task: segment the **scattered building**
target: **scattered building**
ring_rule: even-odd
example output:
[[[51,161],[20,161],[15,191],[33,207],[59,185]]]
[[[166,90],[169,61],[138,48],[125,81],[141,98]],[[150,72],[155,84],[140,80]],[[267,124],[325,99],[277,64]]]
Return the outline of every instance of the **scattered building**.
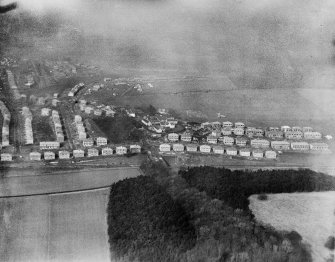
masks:
[[[217,144],[218,140],[216,136],[210,135],[207,137],[207,143],[213,144]]]
[[[255,148],[266,148],[270,146],[270,141],[263,139],[252,139],[250,142],[251,146]]]
[[[290,143],[287,141],[271,141],[271,148],[272,148],[276,150],[289,150],[290,148]]]
[[[235,128],[240,128],[244,129],[245,128],[245,124],[241,122],[236,122],[235,124]]]
[[[254,149],[252,152],[252,156],[255,158],[263,158],[264,155],[262,150],[258,149]]]
[[[99,156],[99,150],[95,148],[89,148],[87,151],[87,155],[88,157],[92,157]]]
[[[186,142],[191,142],[192,138],[191,134],[189,133],[183,133],[181,136],[181,141]]]
[[[208,145],[200,145],[199,150],[200,148],[200,152],[205,153],[210,153],[211,151],[211,147]]]
[[[58,153],[59,159],[69,159],[70,157],[70,152],[65,150],[60,151]]]
[[[73,157],[76,158],[81,158],[85,157],[85,151],[80,149],[75,149],[77,150],[73,150]]]
[[[136,144],[132,145],[130,145],[129,149],[130,147],[130,153],[141,153],[141,146]]]
[[[267,138],[274,139],[282,139],[284,136],[284,132],[279,130],[268,130],[270,131],[265,131],[265,135]]]
[[[106,147],[102,148],[102,155],[105,156],[109,155],[113,155],[113,149],[109,147]]]
[[[265,158],[270,159],[276,159],[277,155],[277,153],[275,151],[271,150],[266,150],[265,153]]]
[[[96,140],[96,145],[99,146],[103,146],[107,145],[107,141],[108,142],[106,137],[97,137]]]
[[[236,148],[232,147],[228,147],[227,149],[226,147],[226,154],[232,156],[236,156],[238,152]]]
[[[285,133],[289,131],[291,131],[291,127],[289,126],[281,126],[281,129],[279,129]]]
[[[223,142],[225,145],[233,145],[234,143],[234,138],[233,137],[225,136],[224,135]]]
[[[289,139],[293,139],[294,141],[294,139],[299,140],[303,138],[303,132],[299,130],[295,131],[291,130],[293,131],[286,131],[285,134],[285,138]]]
[[[313,128],[311,127],[303,127],[302,130],[303,133],[308,132],[313,132]]]
[[[160,152],[170,152],[171,150],[171,145],[169,144],[160,144],[159,148]]]
[[[187,152],[197,152],[198,148],[199,147],[195,144],[190,144],[186,145],[186,148]]]
[[[264,135],[264,130],[261,128],[255,128],[254,132],[254,136],[257,137],[263,137]]]
[[[184,150],[184,145],[182,144],[173,144],[172,148],[173,146],[173,151],[178,152],[183,152]]]
[[[221,131],[224,136],[228,136],[232,134],[232,127],[223,127]]]
[[[224,154],[224,148],[221,146],[213,146],[213,150],[214,154]]]
[[[223,128],[224,127],[228,127],[232,128],[233,127],[233,123],[229,121],[226,121],[222,123]]]
[[[31,152],[29,155],[30,160],[33,161],[40,161],[41,159],[41,153],[37,152]]]
[[[235,138],[235,144],[240,147],[245,147],[247,143],[247,139],[243,137],[239,137]]]
[[[93,139],[89,138],[85,139],[81,142],[83,142],[83,146],[86,147],[91,147],[95,144],[94,143]]]
[[[239,151],[239,155],[245,157],[250,157],[251,153],[251,150],[248,148],[241,148]]]
[[[0,160],[4,162],[11,161],[13,160],[13,158],[12,154],[8,153],[1,153],[0,158],[2,159]]]
[[[239,127],[235,127],[233,131],[234,133],[234,135],[240,136],[244,135],[244,128]]]
[[[179,140],[179,135],[176,133],[169,133],[168,136],[168,140],[172,142],[180,141]]]
[[[127,154],[127,147],[123,146],[117,146],[116,149],[116,154],[119,155],[123,155]]]
[[[54,160],[55,158],[55,153],[51,151],[47,151],[43,153],[44,157],[44,160]]]

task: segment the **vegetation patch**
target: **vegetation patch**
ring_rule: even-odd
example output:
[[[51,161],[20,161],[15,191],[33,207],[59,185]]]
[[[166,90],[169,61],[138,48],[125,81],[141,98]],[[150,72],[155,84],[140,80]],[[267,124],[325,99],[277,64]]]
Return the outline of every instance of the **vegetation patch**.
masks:
[[[142,139],[143,135],[142,131],[137,128],[141,128],[141,124],[136,121],[135,119],[122,114],[119,114],[114,117],[108,117],[104,118],[94,119],[94,121],[97,125],[106,135],[109,141],[116,144],[119,143],[123,143],[127,141],[139,142]]]
[[[108,232],[111,249],[118,257],[123,257],[127,260],[152,261],[179,261],[175,259],[182,253],[194,246],[196,238],[195,230],[190,222],[188,216],[181,205],[170,197],[163,188],[156,183],[153,178],[141,176],[140,177],[123,180],[117,183],[111,187],[110,197],[108,207]]]
[[[329,236],[326,243],[325,242],[325,247],[331,250],[334,250],[335,248],[335,237],[333,236]]]
[[[307,169],[295,170],[268,170],[248,171],[238,170],[232,171],[228,169],[211,167],[206,166],[204,167],[197,167],[179,172],[185,180],[193,187],[205,192],[210,196],[224,201],[234,208],[239,208],[249,212],[249,202],[248,197],[253,194],[270,193],[284,193],[301,192],[326,191],[335,190],[335,178],[330,176]]]

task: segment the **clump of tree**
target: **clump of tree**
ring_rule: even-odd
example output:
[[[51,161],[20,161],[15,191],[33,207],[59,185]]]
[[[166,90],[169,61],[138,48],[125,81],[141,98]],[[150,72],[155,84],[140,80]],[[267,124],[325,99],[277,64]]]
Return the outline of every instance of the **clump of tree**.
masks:
[[[195,187],[199,190],[205,192],[210,196],[224,201],[232,207],[249,211],[249,202],[248,197],[253,194],[272,193],[310,192],[315,191],[327,191],[335,189],[335,178],[331,176],[315,172],[309,169],[291,170],[267,170],[249,171],[237,170],[233,171],[229,169],[205,166],[191,168],[187,170],[180,171],[180,175],[188,182],[190,186]]]
[[[331,250],[334,250],[335,248],[335,237],[333,236],[329,236],[325,244],[325,247]]]
[[[138,142],[143,138],[143,132],[139,129],[142,125],[133,118],[127,116],[123,114],[119,114],[114,117],[110,117],[94,119],[94,121],[98,126],[107,136],[109,140],[113,143],[122,143],[127,141],[131,141]]]
[[[140,177],[123,180],[117,183],[111,187],[108,209],[108,232],[111,249],[119,258],[123,258],[128,261],[178,261],[181,254],[194,246],[196,240],[195,229],[189,221],[189,218],[185,211],[178,201],[172,199],[169,194],[150,177],[140,176]]]
[[[311,261],[311,256],[307,249],[301,241],[300,235],[295,232],[280,232],[268,226],[265,226],[255,221],[252,215],[240,209],[235,209],[226,202],[209,196],[205,191],[201,192],[196,188],[189,185],[184,178],[177,173],[166,168],[163,163],[157,162],[154,163],[149,161],[142,164],[141,169],[149,176],[153,177],[172,197],[180,202],[186,212],[191,218],[191,222],[196,230],[197,240],[196,245],[181,256],[179,260],[173,261],[227,261],[231,262],[236,261],[275,261],[279,262],[290,261]]]

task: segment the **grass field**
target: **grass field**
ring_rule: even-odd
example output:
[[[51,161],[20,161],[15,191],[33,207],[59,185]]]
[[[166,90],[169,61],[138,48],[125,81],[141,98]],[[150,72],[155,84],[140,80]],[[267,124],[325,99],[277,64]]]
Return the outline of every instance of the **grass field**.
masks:
[[[109,189],[70,194],[4,199],[0,200],[1,211],[0,222],[1,235],[0,260],[4,262],[9,261],[25,262],[26,261],[42,262],[55,261],[91,261],[104,262],[110,261],[109,249],[107,231],[106,212]]]
[[[315,262],[322,261],[330,256],[330,251],[323,246],[330,235],[334,235],[335,231],[335,215],[334,211],[335,207],[335,192],[314,192],[312,193],[273,194],[268,194],[268,201],[258,201],[256,195],[250,196],[250,208],[254,214],[257,220],[261,221],[266,224],[270,224],[275,228],[279,230],[297,231],[303,238],[303,240],[311,246],[313,259]]]

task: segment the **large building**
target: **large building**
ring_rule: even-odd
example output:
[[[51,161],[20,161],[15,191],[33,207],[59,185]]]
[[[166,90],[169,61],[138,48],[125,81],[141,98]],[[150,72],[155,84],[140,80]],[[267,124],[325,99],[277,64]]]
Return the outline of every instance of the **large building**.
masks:
[[[290,143],[287,141],[271,141],[271,148],[272,148],[276,150],[289,150],[290,148]]]
[[[59,149],[60,147],[60,143],[56,141],[41,141],[39,147],[40,145],[40,150],[46,150],[55,149]]]
[[[311,143],[310,145],[310,149],[313,151],[329,151],[329,145],[325,143]]]
[[[310,147],[309,143],[305,142],[292,142],[291,145],[291,149],[297,151],[307,151],[311,148]]]
[[[252,139],[250,143],[252,147],[257,148],[266,148],[270,146],[270,141],[263,139]]]
[[[304,139],[313,140],[318,140],[322,138],[322,134],[318,132],[314,132],[313,131],[309,132],[305,132],[304,135]]]

